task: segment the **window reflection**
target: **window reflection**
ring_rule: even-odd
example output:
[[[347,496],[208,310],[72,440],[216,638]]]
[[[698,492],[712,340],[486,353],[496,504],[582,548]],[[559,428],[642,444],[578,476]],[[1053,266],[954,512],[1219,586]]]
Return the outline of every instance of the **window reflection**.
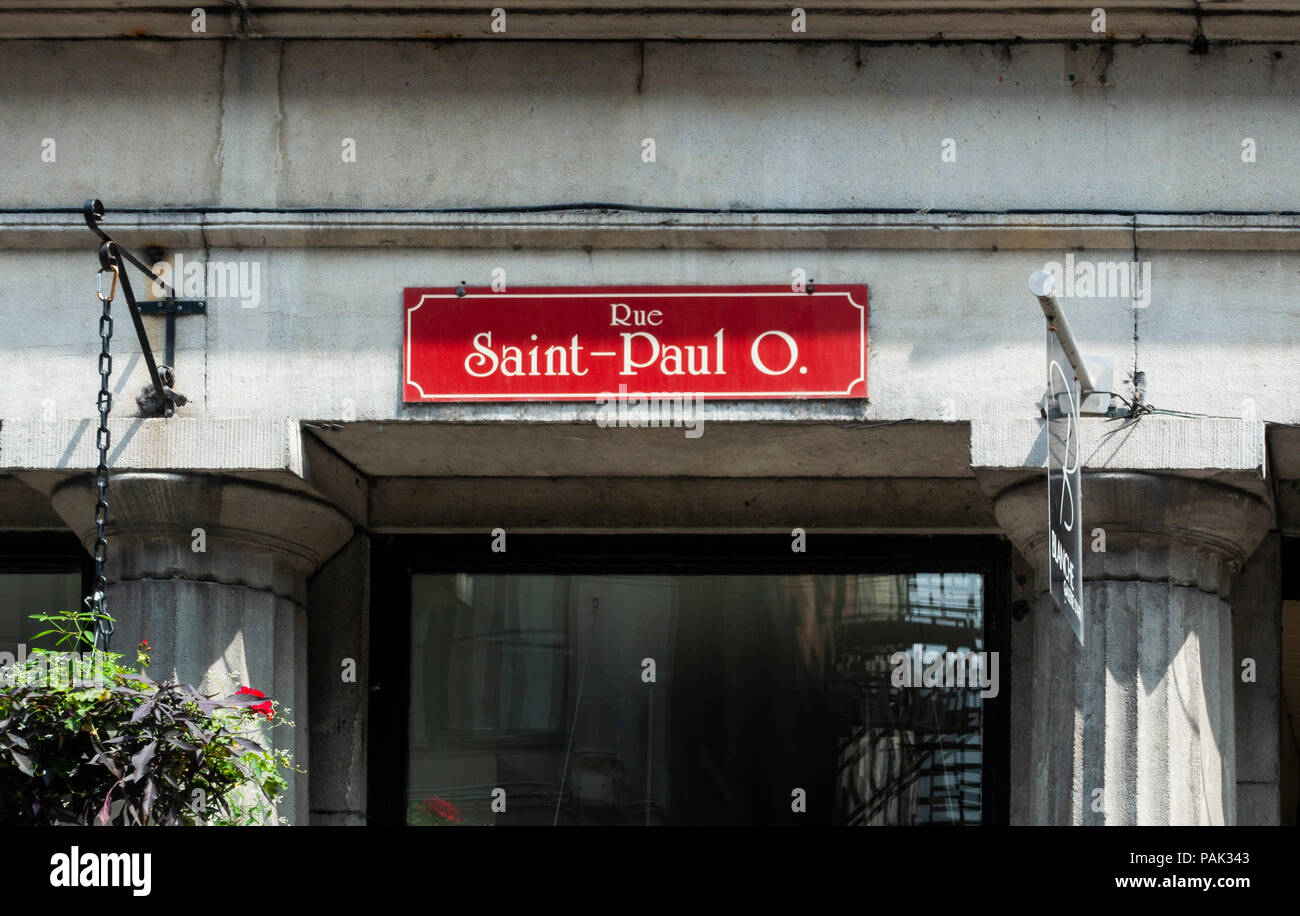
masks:
[[[0,653],[7,653],[15,658],[25,657],[32,648],[32,635],[49,628],[45,624],[32,620],[30,614],[55,613],[82,608],[81,586],[81,572],[0,573]],[[41,646],[49,647],[48,641],[42,641]]]
[[[892,687],[890,656],[899,651],[980,651],[983,647],[983,580],[977,573],[901,575],[415,575],[412,582],[412,676],[408,797],[411,823],[458,822],[428,814],[446,810],[470,824],[882,824],[979,823],[981,812],[981,700],[978,687]],[[792,812],[793,790],[806,792],[806,812]],[[505,789],[505,811],[493,810],[493,789]]]

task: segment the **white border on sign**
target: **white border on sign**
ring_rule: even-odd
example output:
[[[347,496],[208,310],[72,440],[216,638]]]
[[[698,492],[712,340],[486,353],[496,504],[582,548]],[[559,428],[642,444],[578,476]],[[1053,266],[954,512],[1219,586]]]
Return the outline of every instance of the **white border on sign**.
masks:
[[[850,292],[842,290],[799,294],[784,291],[778,292],[619,292],[618,297],[693,298],[733,296],[766,297],[798,295],[815,296],[842,296],[860,312],[859,376],[850,383],[845,391],[742,392],[698,393],[697,397],[717,399],[752,397],[851,397],[851,391],[858,383],[865,383],[865,357],[866,353],[865,306],[854,301]],[[524,400],[591,400],[609,392],[604,391],[587,394],[563,393],[556,394],[512,393],[478,394],[426,394],[420,385],[410,377],[411,315],[430,299],[500,298],[503,294],[494,293],[482,294],[467,293],[463,296],[448,294],[424,294],[418,302],[406,310],[405,359],[405,383],[419,391],[422,400],[470,401],[475,400],[515,401]],[[609,298],[610,293],[537,293],[533,294],[504,294],[519,298],[549,299],[554,298]]]

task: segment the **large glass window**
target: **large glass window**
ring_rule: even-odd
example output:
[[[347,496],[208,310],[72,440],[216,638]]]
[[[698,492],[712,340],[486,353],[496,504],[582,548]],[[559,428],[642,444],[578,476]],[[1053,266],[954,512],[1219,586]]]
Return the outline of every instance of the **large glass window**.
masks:
[[[407,824],[827,824],[872,825],[977,824],[990,820],[985,784],[987,729],[985,707],[1000,691],[1007,666],[986,645],[987,574],[973,571],[869,572],[543,572],[532,569],[515,573],[413,571],[409,581],[409,655],[404,817]]]
[[[31,636],[49,627],[31,619],[33,613],[55,613],[80,608],[82,577],[80,572],[0,573],[0,653],[10,653],[17,657],[25,656],[31,647]]]

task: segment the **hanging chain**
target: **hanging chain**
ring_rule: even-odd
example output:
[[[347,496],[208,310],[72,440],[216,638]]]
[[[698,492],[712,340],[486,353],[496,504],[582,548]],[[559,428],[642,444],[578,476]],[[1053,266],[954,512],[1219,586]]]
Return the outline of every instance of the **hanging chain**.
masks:
[[[97,499],[94,512],[96,531],[93,552],[95,572],[92,610],[95,620],[95,648],[106,652],[114,626],[107,614],[106,592],[108,583],[105,573],[108,545],[105,532],[109,510],[107,496],[109,479],[108,462],[110,439],[108,420],[112,405],[112,396],[109,385],[112,366],[110,347],[113,325],[111,313],[111,303],[116,291],[119,268],[114,260],[110,266],[100,270],[96,278],[97,296],[103,305],[99,325],[101,351],[99,359],[100,389],[98,397],[99,426],[96,441],[99,459],[96,469]],[[103,284],[104,274],[112,274],[110,290],[105,294]]]

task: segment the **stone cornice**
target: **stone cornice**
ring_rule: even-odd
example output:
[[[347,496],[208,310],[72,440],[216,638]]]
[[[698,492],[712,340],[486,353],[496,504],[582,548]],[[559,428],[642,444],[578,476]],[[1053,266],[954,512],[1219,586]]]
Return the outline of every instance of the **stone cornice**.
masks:
[[[725,211],[559,207],[555,209],[409,210],[246,210],[188,208],[113,211],[104,228],[125,244],[141,249],[155,245],[169,249],[313,247],[441,248],[452,249],[568,249],[594,247],[609,249],[752,249],[1121,250],[1295,251],[1300,249],[1300,214],[1144,213],[1089,213]],[[94,241],[77,211],[0,209],[0,248],[24,250],[82,249]]]
[[[119,0],[111,6],[95,0],[0,0],[0,39],[148,39],[342,39],[623,40],[634,39],[707,40],[840,40],[929,42],[962,41],[1045,40],[1191,41],[1202,33],[1209,42],[1300,42],[1300,10],[1295,3],[1261,0],[1226,3],[1185,0],[1116,0],[1106,3],[1105,31],[1093,32],[1093,0],[1028,3],[1018,0],[837,0],[800,3],[806,14],[806,31],[791,30],[791,5],[754,0],[717,0],[708,4],[671,0],[648,0],[630,5],[611,1],[576,3],[559,0],[518,0],[509,4],[506,31],[492,31],[491,6],[456,0],[244,0],[227,8],[208,8],[204,32],[192,31],[189,0]]]

